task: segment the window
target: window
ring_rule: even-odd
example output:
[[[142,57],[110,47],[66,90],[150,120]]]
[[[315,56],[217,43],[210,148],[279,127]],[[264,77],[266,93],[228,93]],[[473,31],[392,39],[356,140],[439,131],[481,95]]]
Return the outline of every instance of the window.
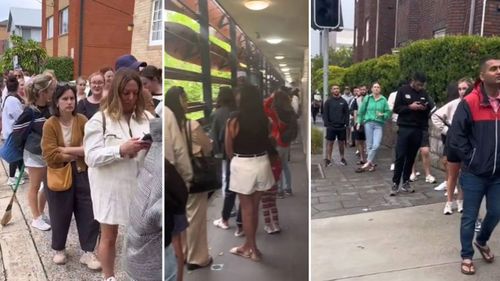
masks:
[[[435,30],[433,33],[433,38],[440,38],[445,37],[446,33],[446,28],[442,28],[442,29]]]
[[[366,42],[370,41],[369,40],[369,32],[370,22],[369,18],[367,19],[366,20],[366,37],[365,35],[366,39]]]
[[[162,36],[161,27],[163,22],[161,17],[162,13],[161,2],[160,0],[153,0],[152,3],[152,15],[151,24],[150,41],[150,45],[161,45],[162,43]]]
[[[358,30],[357,32],[357,27],[355,27],[354,32],[354,37],[353,35],[354,39],[354,46],[358,45],[357,44],[357,36]]]
[[[59,12],[59,35],[63,35],[68,33],[68,27],[69,23],[68,16],[68,9],[67,7],[65,8]]]
[[[49,39],[53,38],[53,16],[52,16],[47,19],[47,39]]]

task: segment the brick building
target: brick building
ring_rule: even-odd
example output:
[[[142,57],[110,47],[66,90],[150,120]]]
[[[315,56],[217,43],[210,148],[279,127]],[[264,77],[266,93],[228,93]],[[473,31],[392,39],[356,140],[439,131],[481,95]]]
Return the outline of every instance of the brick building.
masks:
[[[354,61],[360,61],[390,53],[392,49],[400,47],[417,40],[441,37],[447,35],[472,34],[490,36],[500,34],[500,1],[496,0],[484,1],[480,0],[357,0],[355,6],[355,36]],[[487,3],[483,11],[483,2]]]
[[[145,61],[159,68],[162,66],[162,50],[163,38],[162,27],[163,23],[162,12],[162,0],[136,0],[133,21],[133,28],[131,52],[139,61]]]
[[[42,0],[42,46],[46,49],[49,56],[66,57],[74,58],[74,77],[81,75],[88,75],[104,66],[114,66],[116,58],[124,54],[130,53],[132,36],[134,5],[134,0]]]
[[[4,53],[8,45],[9,35],[8,31],[7,33],[7,28],[8,20],[3,20],[5,21],[0,21],[0,55]]]

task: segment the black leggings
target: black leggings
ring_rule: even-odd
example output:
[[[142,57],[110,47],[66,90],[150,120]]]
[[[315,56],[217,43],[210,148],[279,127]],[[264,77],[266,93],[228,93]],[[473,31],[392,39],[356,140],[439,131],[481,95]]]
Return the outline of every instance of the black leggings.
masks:
[[[18,160],[20,161],[14,162],[9,164],[9,177],[15,177],[15,173],[18,168],[20,170],[24,163],[23,164],[23,160]]]

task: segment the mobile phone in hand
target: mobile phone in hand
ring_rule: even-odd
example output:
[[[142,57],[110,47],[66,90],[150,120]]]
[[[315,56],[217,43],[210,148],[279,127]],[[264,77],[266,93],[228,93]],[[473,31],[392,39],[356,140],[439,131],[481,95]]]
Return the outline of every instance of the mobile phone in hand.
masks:
[[[153,141],[152,137],[150,133],[146,134],[139,140],[149,142],[153,142]]]

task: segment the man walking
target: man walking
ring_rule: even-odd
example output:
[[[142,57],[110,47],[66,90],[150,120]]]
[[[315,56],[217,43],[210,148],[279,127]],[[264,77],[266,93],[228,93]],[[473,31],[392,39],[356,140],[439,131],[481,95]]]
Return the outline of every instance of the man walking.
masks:
[[[324,105],[324,111],[322,115],[326,129],[327,153],[325,161],[325,167],[332,166],[332,158],[333,146],[336,138],[338,141],[339,153],[341,158],[340,163],[343,165],[347,165],[344,155],[346,135],[346,131],[349,121],[349,111],[347,102],[340,95],[340,90],[338,85],[333,85],[331,89],[332,96],[328,98]]]
[[[472,261],[474,253],[473,244],[475,224],[483,198],[486,197],[486,206],[487,212],[482,224],[481,229],[476,238],[474,244],[487,263],[493,262],[494,256],[487,244],[490,237],[500,219],[500,114],[499,110],[500,104],[500,59],[490,58],[482,61],[480,65],[480,78],[476,83],[472,92],[464,98],[457,108],[453,119],[451,132],[448,132],[450,145],[457,153],[462,162],[462,174],[460,179],[464,196],[464,208],[460,226],[461,254],[462,259],[461,272],[468,275],[475,274],[475,269]]]
[[[414,190],[410,185],[409,180],[417,152],[421,145],[423,134],[423,130],[428,127],[428,120],[431,109],[434,108],[434,103],[425,90],[426,75],[417,71],[413,76],[410,84],[400,88],[396,96],[393,112],[398,114],[397,124],[399,129],[397,138],[395,166],[390,195],[395,196],[399,190],[399,186],[402,176],[403,182],[401,190],[405,192],[414,192]]]
[[[355,98],[355,96],[351,93],[350,88],[349,86],[345,86],[344,89],[344,91],[342,95],[342,97],[347,103],[349,108]],[[352,127],[353,125],[351,121],[352,121],[351,117],[348,125],[346,129],[346,143],[351,143],[354,141],[351,137]]]

